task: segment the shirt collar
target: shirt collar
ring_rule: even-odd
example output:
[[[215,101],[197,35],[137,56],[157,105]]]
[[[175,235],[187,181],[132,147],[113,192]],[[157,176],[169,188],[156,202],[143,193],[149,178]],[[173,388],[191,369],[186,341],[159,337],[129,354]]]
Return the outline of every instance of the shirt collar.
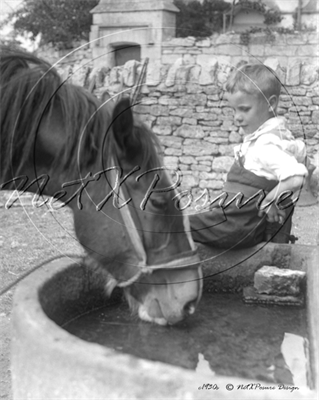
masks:
[[[264,134],[275,129],[285,128],[286,121],[285,118],[281,117],[273,117],[264,122],[256,131],[252,133],[245,136],[243,142],[252,141]]]

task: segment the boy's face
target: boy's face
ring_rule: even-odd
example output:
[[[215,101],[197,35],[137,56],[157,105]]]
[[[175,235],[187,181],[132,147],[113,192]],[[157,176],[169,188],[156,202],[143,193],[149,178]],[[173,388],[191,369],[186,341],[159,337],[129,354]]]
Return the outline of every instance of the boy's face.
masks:
[[[274,112],[270,112],[270,106],[267,100],[260,94],[248,94],[244,92],[238,91],[234,93],[227,93],[226,97],[230,105],[234,111],[234,120],[236,124],[241,127],[246,135],[252,133],[256,130],[266,121],[270,118],[275,117]]]

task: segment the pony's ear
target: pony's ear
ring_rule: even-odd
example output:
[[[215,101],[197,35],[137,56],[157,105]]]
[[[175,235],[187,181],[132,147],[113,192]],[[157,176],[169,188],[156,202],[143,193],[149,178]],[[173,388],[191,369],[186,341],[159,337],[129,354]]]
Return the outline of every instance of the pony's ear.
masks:
[[[113,111],[112,126],[115,140],[122,151],[126,152],[131,147],[135,147],[134,143],[133,132],[133,118],[132,107],[129,98],[122,98],[115,106]]]

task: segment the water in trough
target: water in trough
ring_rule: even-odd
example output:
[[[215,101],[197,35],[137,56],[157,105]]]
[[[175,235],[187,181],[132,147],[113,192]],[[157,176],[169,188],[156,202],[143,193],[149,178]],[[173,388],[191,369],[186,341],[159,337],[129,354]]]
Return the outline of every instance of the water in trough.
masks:
[[[205,294],[195,315],[172,327],[163,327],[143,322],[132,316],[126,303],[119,303],[94,310],[64,324],[64,329],[84,340],[97,343],[120,352],[155,361],[159,361],[195,370],[199,373],[208,372],[213,376],[220,375],[243,377],[255,381],[264,381],[280,384],[302,386],[307,385],[307,376],[308,370],[307,347],[306,310],[294,307],[247,305],[242,302],[241,296],[233,294]]]

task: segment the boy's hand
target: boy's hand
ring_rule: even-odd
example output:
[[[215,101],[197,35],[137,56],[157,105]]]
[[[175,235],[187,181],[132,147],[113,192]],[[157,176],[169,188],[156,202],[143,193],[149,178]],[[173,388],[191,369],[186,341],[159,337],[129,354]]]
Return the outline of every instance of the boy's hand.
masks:
[[[271,205],[263,209],[263,203],[257,216],[261,217],[265,214],[266,214],[266,218],[268,222],[272,223],[276,222],[282,225],[285,221],[286,214],[284,210],[279,210],[275,204],[271,204]]]

